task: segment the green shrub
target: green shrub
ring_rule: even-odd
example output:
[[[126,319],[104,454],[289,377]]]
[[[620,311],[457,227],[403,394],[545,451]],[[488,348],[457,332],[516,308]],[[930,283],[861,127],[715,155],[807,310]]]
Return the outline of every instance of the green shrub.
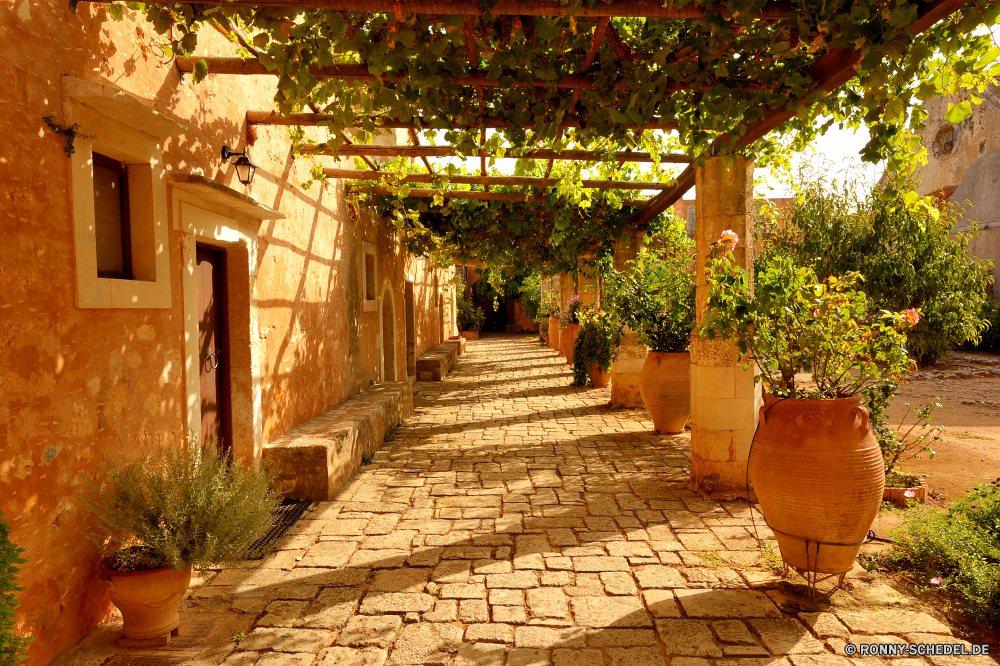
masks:
[[[21,662],[26,656],[25,650],[31,638],[22,637],[14,633],[15,618],[15,609],[19,602],[15,596],[16,592],[26,589],[16,585],[16,576],[19,571],[18,565],[27,561],[19,556],[25,550],[16,546],[10,539],[10,526],[0,514],[0,666],[13,666]]]
[[[105,483],[101,487],[88,478],[92,492],[83,498],[95,515],[100,529],[90,537],[112,561],[113,567],[120,570],[140,570],[167,566],[179,570],[192,566],[231,565],[243,560],[252,544],[266,533],[273,523],[273,515],[280,498],[271,490],[269,476],[259,463],[248,466],[217,453],[211,448],[203,450],[193,443],[190,448],[171,446],[155,449],[131,464],[108,464]]]
[[[991,281],[988,266],[970,257],[967,251],[970,234],[951,234],[954,223],[954,212],[944,211],[937,218],[929,207],[908,204],[899,190],[877,188],[865,194],[859,194],[853,183],[818,180],[799,184],[799,192],[782,226],[768,245],[770,250],[792,255],[797,263],[814,269],[820,280],[859,271],[864,279],[863,289],[878,308],[895,312],[915,307],[921,311],[922,321],[907,333],[907,347],[921,365],[928,365],[947,354],[952,347],[968,342],[977,342],[986,322],[980,318]]]
[[[1000,478],[992,483],[979,486],[946,512],[925,508],[917,509],[909,519],[892,533],[894,548],[885,555],[875,559],[876,566],[905,573],[921,585],[956,594],[963,608],[973,619],[986,622],[995,628],[1000,628]]]
[[[1000,353],[1000,302],[989,298],[981,313],[981,318],[988,322],[987,327],[982,333],[980,341],[976,344],[967,344],[966,348],[985,352]]]
[[[526,316],[533,321],[537,319],[539,315],[541,303],[541,284],[540,275],[533,274],[526,277],[521,284],[520,291],[520,300]]]
[[[594,308],[581,308],[581,323],[574,345],[573,355],[574,369],[573,386],[585,386],[589,384],[588,370],[595,361],[600,371],[607,372],[616,359],[622,335],[622,327],[609,312]]]
[[[485,314],[482,309],[474,305],[470,299],[463,297],[458,299],[457,304],[457,313],[458,323],[460,331],[479,331],[485,322]]]
[[[694,244],[687,237],[681,222],[675,218],[668,218],[667,223],[647,238],[647,244],[622,272],[606,265],[602,269],[605,301],[618,320],[635,331],[640,342],[656,352],[676,353],[688,351],[695,322],[695,267],[693,253]]]

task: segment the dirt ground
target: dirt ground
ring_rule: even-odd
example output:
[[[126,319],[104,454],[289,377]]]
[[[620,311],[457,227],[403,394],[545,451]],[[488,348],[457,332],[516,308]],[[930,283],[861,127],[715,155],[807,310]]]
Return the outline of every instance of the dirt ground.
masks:
[[[891,425],[895,427],[906,411],[906,403],[918,408],[932,401],[943,405],[933,411],[932,422],[945,428],[942,440],[931,445],[936,454],[931,461],[925,457],[905,463],[904,469],[925,476],[936,503],[949,504],[977,485],[1000,477],[1000,355],[980,353],[955,353],[933,369],[919,371],[904,385],[887,412]],[[907,422],[914,421],[912,411]]]

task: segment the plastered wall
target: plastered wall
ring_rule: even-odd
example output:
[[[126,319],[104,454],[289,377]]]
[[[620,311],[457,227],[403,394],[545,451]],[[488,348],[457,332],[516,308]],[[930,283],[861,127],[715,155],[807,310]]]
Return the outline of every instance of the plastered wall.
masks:
[[[387,283],[395,301],[395,360],[399,380],[405,376],[404,281],[414,281],[417,355],[454,333],[453,307],[446,307],[444,320],[434,304],[442,295],[450,306],[449,274],[405,253],[386,224],[367,211],[351,212],[343,197],[343,183],[334,181],[304,189],[312,161],[293,159],[286,129],[260,127],[251,157],[260,166],[252,186],[243,186],[217,156],[223,143],[239,151],[246,144],[245,110],[273,108],[273,80],[266,77],[210,76],[204,83],[183,85],[149,25],[137,20],[111,21],[101,5],[82,3],[76,16],[64,4],[18,0],[0,5],[0,209],[0,510],[13,527],[13,540],[26,549],[18,614],[19,630],[35,637],[27,664],[40,666],[76,642],[111,610],[96,573],[100,555],[86,538],[93,521],[80,500],[85,476],[99,477],[106,460],[131,460],[152,445],[179,445],[187,434],[191,368],[184,356],[184,243],[192,243],[176,216],[174,187],[164,184],[168,204],[166,243],[156,248],[169,267],[168,308],[78,308],[72,182],[64,140],[47,129],[43,116],[64,123],[61,77],[68,76],[123,90],[159,114],[186,127],[159,140],[165,173],[197,173],[253,198],[285,217],[238,222],[245,236],[232,255],[246,263],[248,289],[230,301],[247,336],[249,359],[233,359],[249,369],[259,395],[250,405],[255,439],[265,442],[363,390],[380,373],[379,313],[361,310],[362,239],[376,244],[380,287]],[[212,30],[200,35],[200,55],[238,55],[231,45]],[[107,140],[110,124],[90,122],[79,131]],[[225,206],[206,204],[206,208],[224,214]]]

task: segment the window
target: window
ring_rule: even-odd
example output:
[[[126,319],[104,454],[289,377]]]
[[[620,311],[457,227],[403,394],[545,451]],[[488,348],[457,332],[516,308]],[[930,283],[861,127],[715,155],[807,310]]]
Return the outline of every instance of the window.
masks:
[[[376,298],[375,289],[375,259],[374,255],[365,252],[365,300],[373,300]]]
[[[955,152],[959,143],[960,135],[959,128],[951,123],[943,123],[938,129],[932,142],[931,151],[934,157],[940,160],[944,160],[950,158]]]
[[[363,311],[377,311],[377,306],[378,294],[377,289],[378,271],[376,249],[374,244],[366,240],[363,240],[362,267],[362,279]]]
[[[121,163],[98,153],[93,153],[95,224],[98,278],[132,279],[132,256],[128,192],[128,180],[125,166]]]
[[[170,281],[167,190],[161,145],[162,137],[183,130],[175,121],[163,118],[123,92],[95,83],[63,76],[64,125],[77,123],[87,135],[79,137],[70,160],[70,190],[72,199],[77,307],[83,309],[121,308],[172,308]]]

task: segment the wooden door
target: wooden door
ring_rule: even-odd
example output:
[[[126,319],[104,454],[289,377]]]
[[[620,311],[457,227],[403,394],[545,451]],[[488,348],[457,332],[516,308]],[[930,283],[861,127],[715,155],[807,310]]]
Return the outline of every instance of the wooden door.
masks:
[[[224,295],[224,252],[205,247],[196,247],[197,269],[197,288],[199,323],[200,379],[201,403],[201,427],[200,440],[203,447],[214,446],[221,452],[230,450],[231,444],[229,425],[228,381],[228,350],[226,346],[226,325]]]

